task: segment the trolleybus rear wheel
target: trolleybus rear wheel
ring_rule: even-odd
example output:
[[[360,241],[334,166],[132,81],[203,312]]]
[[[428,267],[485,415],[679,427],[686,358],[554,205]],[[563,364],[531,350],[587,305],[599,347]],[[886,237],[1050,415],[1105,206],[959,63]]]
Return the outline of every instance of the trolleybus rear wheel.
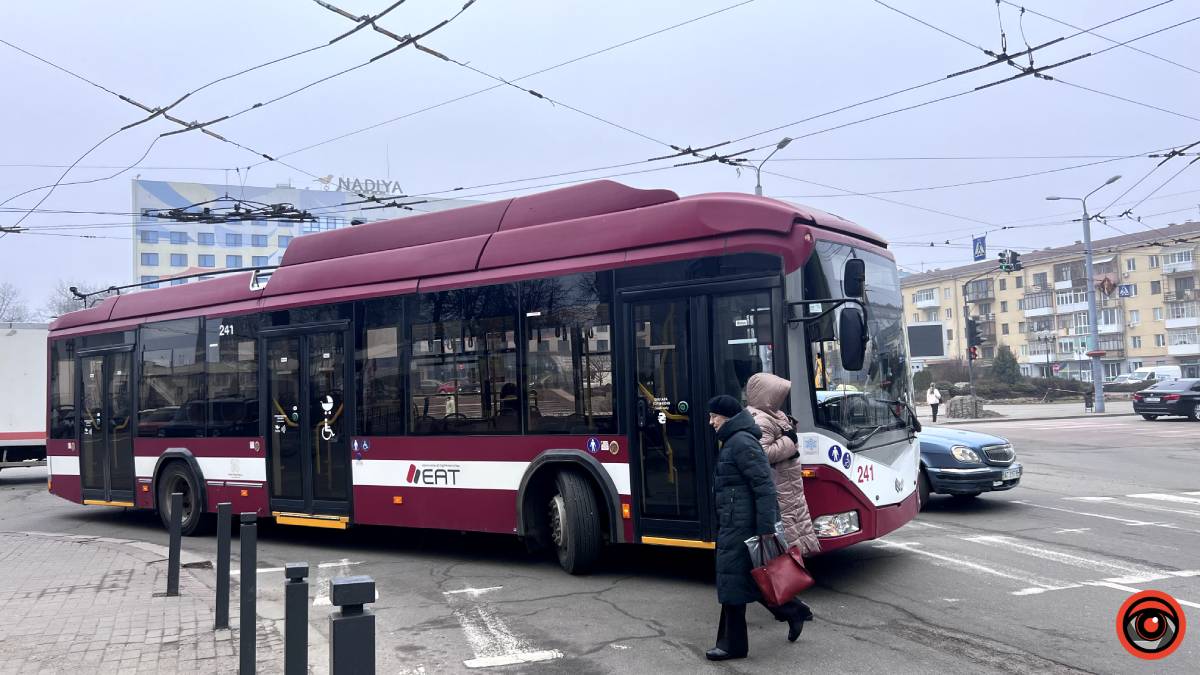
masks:
[[[189,468],[181,462],[175,461],[164,467],[158,479],[157,504],[159,514],[165,528],[170,528],[170,501],[172,492],[180,492],[182,496],[182,510],[181,533],[184,537],[200,534],[210,520],[204,510],[204,506],[200,501],[200,492],[198,486],[198,481]]]

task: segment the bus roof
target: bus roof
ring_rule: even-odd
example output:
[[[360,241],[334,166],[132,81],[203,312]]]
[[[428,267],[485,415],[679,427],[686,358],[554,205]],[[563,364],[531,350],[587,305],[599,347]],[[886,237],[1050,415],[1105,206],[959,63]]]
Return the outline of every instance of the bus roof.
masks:
[[[494,202],[378,222],[294,238],[265,287],[251,290],[251,272],[231,274],[208,280],[107,298],[96,306],[62,316],[51,324],[51,331],[90,332],[83,327],[112,322],[111,328],[139,323],[146,317],[161,319],[202,314],[232,314],[389,293],[398,294],[430,287],[495,282],[523,276],[610,267],[633,263],[776,246],[793,268],[803,262],[793,226],[796,222],[881,248],[886,245],[876,234],[839,217],[800,205],[737,193],[710,193],[681,198],[670,190],[643,190],[604,180]]]

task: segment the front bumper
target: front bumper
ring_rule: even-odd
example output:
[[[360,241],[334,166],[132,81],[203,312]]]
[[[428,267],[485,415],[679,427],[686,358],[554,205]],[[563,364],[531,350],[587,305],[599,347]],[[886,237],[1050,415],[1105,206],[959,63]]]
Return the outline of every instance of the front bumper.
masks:
[[[950,468],[928,467],[927,471],[931,492],[941,494],[972,494],[981,492],[1009,490],[1018,485],[1023,475],[1023,466],[1018,462],[1013,462],[1009,467]],[[1004,473],[1016,468],[1018,474],[1014,477],[1005,479]]]

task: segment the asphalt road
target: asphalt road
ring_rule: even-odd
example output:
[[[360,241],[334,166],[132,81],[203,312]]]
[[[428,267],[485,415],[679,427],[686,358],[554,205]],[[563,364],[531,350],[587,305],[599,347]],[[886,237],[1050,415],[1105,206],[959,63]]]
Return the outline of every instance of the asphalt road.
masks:
[[[1106,419],[1003,422],[969,427],[1009,437],[1026,469],[1021,487],[964,503],[937,496],[917,520],[883,540],[828,554],[810,563],[819,585],[805,595],[817,616],[795,645],[784,641],[785,629],[760,608],[750,607],[751,658],[722,665],[706,663],[702,652],[712,644],[718,615],[709,552],[626,546],[609,552],[599,574],[570,578],[548,560],[529,556],[512,537],[365,528],[345,532],[261,526],[260,567],[270,568],[301,559],[317,565],[315,631],[328,610],[320,590],[332,575],[369,574],[377,581],[379,672],[454,672],[481,665],[484,670],[531,672],[873,672],[877,673],[984,672],[1196,672],[1200,651],[1200,423],[1120,417]],[[0,472],[0,530],[96,534],[166,543],[156,515],[73,505],[46,494],[43,470],[24,469]],[[1120,604],[1136,590],[1163,590],[1182,602],[1194,624],[1178,652],[1159,662],[1135,660],[1116,641],[1115,618]],[[259,575],[264,611],[276,612],[283,574],[268,570]],[[498,657],[515,652],[549,660],[488,668]],[[216,549],[214,539],[185,539],[185,548],[210,557]]]

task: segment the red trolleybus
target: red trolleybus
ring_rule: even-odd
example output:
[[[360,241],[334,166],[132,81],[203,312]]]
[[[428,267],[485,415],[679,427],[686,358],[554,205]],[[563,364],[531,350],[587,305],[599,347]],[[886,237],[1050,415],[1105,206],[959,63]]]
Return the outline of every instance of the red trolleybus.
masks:
[[[49,335],[49,491],[74,502],[165,511],[171,491],[184,493],[184,532],[199,531],[221,501],[285,524],[338,528],[361,524],[510,533],[555,550],[567,571],[585,571],[605,543],[635,543],[712,548],[717,526],[710,485],[716,442],[706,422],[705,402],[718,392],[739,396],[752,373],[769,370],[793,381],[789,408],[798,421],[809,504],[826,551],[881,536],[915,517],[918,458],[896,265],[880,237],[849,222],[809,208],[738,194],[678,195],[600,181],[554,191],[295,238],[278,267],[114,297],[56,320]]]

